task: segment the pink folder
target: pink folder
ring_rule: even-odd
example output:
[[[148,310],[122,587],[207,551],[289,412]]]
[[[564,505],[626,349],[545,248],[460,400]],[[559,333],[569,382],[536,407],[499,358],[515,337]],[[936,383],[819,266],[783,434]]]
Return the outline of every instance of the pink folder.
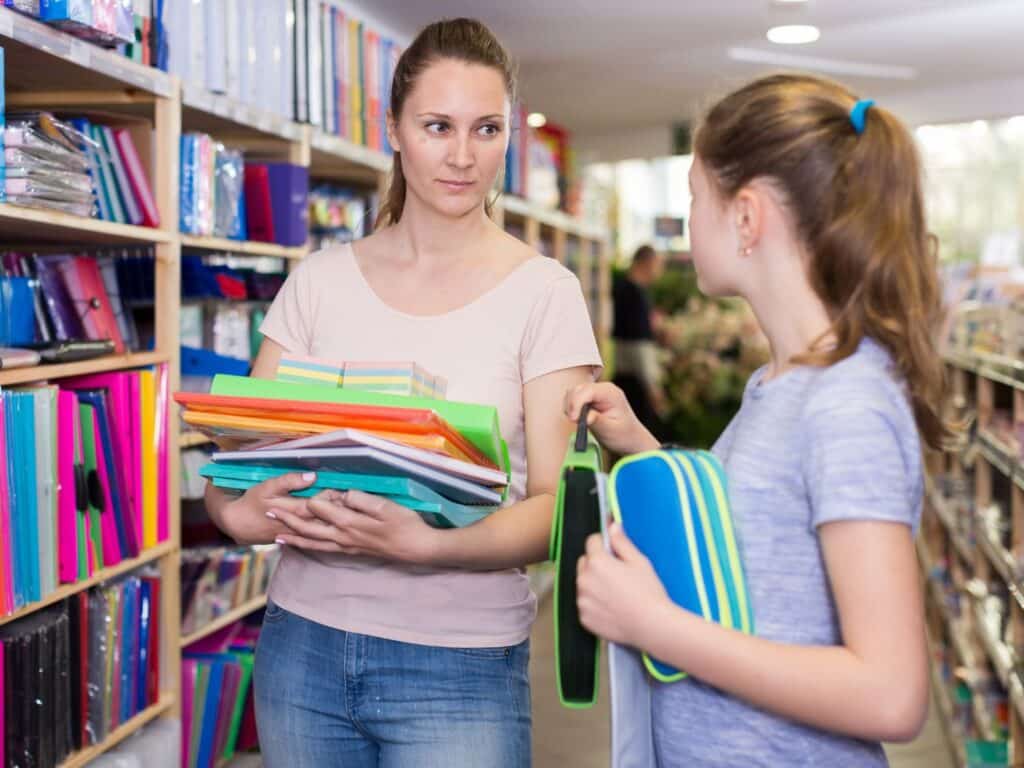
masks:
[[[138,436],[131,431],[132,396],[131,389],[139,374],[132,372],[113,372],[73,378],[66,381],[66,386],[76,389],[107,389],[109,394],[108,400],[109,412],[113,434],[115,461],[121,470],[123,481],[119,485],[124,491],[127,518],[125,522],[133,525],[136,532],[136,541],[142,543],[141,477],[134,471],[134,465],[141,453]]]
[[[100,448],[96,451],[97,469],[104,499],[104,507],[101,511],[101,525],[104,566],[108,567],[120,563],[122,559],[122,553],[120,548],[109,480],[110,477],[104,451]],[[94,419],[93,427],[96,446],[102,446],[101,429],[98,421]]]
[[[61,389],[58,394],[58,522],[59,574],[61,583],[72,583],[78,580],[79,564],[75,466],[76,462],[76,427],[78,423],[79,406],[75,393]],[[6,488],[0,488],[6,501]]]
[[[0,640],[0,733],[6,734],[5,719],[4,702],[5,696],[1,694],[5,691],[5,686],[4,669],[5,665],[4,652],[4,644]],[[6,765],[5,756],[5,738],[0,738],[0,765]]]
[[[6,432],[4,398],[0,394],[0,568],[3,568],[3,593],[0,597],[3,609],[0,613],[5,614],[14,610],[15,606],[13,584],[14,575],[11,569],[13,558],[11,550],[12,537],[11,532],[6,447]]]
[[[157,541],[162,542],[169,538],[169,468],[168,464],[170,447],[169,442],[169,405],[170,399],[168,366],[162,363],[157,369],[157,428],[155,433],[157,445],[157,470],[158,486],[157,509]]]
[[[124,129],[114,129],[113,136],[133,193],[140,207],[143,217],[143,225],[151,227],[159,227],[160,223],[159,215],[154,197],[134,143],[128,130]]]

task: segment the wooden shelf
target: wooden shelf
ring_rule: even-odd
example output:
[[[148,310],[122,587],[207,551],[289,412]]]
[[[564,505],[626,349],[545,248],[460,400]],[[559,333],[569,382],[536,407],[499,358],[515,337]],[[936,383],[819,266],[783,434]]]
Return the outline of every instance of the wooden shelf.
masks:
[[[1020,460],[1013,455],[1006,445],[993,435],[985,430],[980,430],[978,436],[982,454],[987,461],[1009,479],[1013,477]]]
[[[189,431],[182,433],[179,437],[179,448],[192,448],[202,446],[211,443],[211,439],[201,432],[195,431]]]
[[[82,768],[102,754],[112,749],[121,742],[147,724],[170,710],[176,701],[172,694],[165,694],[160,699],[158,703],[142,711],[108,734],[107,738],[99,744],[80,750],[72,755],[60,764],[59,768]]]
[[[317,129],[309,128],[309,138],[311,155],[310,166],[310,174],[312,178],[342,180],[377,187],[383,174],[389,173],[393,163],[392,156],[380,151],[361,146]]]
[[[9,369],[0,371],[0,387],[46,380],[51,380],[116,370],[127,369],[154,365],[168,361],[168,356],[160,353],[139,353],[126,355],[112,355],[79,362]]]
[[[8,242],[96,244],[146,244],[171,242],[174,238],[173,234],[160,229],[127,225],[90,218],[75,216],[53,210],[11,205],[7,203],[0,203],[0,232],[4,241]]]
[[[267,602],[267,595],[261,595],[224,614],[197,631],[181,638],[181,647],[184,648],[210,635],[264,607]]]
[[[183,83],[182,88],[182,103],[183,109],[182,122],[184,131],[197,131],[243,140],[246,136],[258,139],[268,138],[277,139],[283,142],[298,142],[302,140],[304,127],[280,115],[254,107],[221,94],[216,94],[192,83]]]
[[[163,542],[143,552],[136,558],[123,561],[117,565],[101,570],[88,579],[62,586],[52,593],[41,600],[30,604],[6,616],[0,617],[0,626],[8,624],[51,605],[55,604],[68,597],[88,589],[98,584],[134,570],[139,567],[156,561],[174,550],[174,542]]]
[[[290,247],[269,243],[250,241],[239,241],[222,238],[181,235],[182,248],[255,256],[273,257],[287,259],[301,259],[309,253],[309,246]]]
[[[166,98],[173,96],[177,88],[174,78],[155,68],[141,65],[114,52],[86,42],[6,8],[0,8],[0,43],[7,51],[7,84],[12,91],[29,90],[59,90],[65,93],[71,92],[133,89]]]
[[[563,231],[580,238],[594,240],[605,240],[608,233],[599,228],[591,227],[561,211],[544,208],[514,195],[503,194],[499,200],[499,204],[503,207],[506,217],[513,219],[531,219],[537,221],[542,226]]]
[[[957,530],[953,516],[941,495],[933,489],[928,492],[928,501],[936,516],[944,526],[958,554],[963,560],[970,562],[973,555],[970,547],[961,533]]]

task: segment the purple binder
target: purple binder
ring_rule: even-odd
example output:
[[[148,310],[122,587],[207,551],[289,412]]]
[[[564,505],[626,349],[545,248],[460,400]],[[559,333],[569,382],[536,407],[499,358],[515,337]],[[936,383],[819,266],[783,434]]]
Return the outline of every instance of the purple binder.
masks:
[[[308,168],[285,163],[267,163],[271,196],[275,238],[278,244],[286,246],[301,246],[306,243],[308,234],[308,208],[309,174]]]

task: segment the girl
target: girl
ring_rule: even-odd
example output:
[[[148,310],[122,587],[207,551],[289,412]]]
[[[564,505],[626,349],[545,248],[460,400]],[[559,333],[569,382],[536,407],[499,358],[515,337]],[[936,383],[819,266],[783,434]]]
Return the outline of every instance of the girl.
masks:
[[[565,389],[592,380],[601,363],[579,282],[568,270],[531,250],[490,221],[487,196],[494,187],[507,151],[514,80],[508,55],[484,25],[460,18],[427,26],[397,64],[388,119],[389,139],[395,151],[393,177],[376,233],[362,241],[311,255],[292,273],[260,328],[266,337],[253,370],[256,376],[273,376],[283,351],[339,360],[413,360],[449,380],[449,399],[495,405],[511,457],[510,503],[476,525],[454,531],[431,528],[414,512],[364,493],[328,493],[308,503],[287,494],[313,480],[295,475],[253,489],[235,501],[210,486],[207,495],[210,512],[223,529],[240,541],[280,541],[286,546],[272,585],[256,659],[255,686],[261,747],[268,767],[528,767],[531,749],[527,642],[536,607],[522,566],[545,559],[558,474],[570,430],[560,415]]]
[[[925,226],[918,159],[912,138],[896,117],[831,82],[801,75],[763,78],[729,95],[711,109],[698,133],[690,179],[692,253],[702,291],[713,296],[739,295],[750,303],[771,344],[772,361],[749,380],[741,409],[714,447],[726,468],[733,512],[743,533],[744,564],[758,636],[747,636],[703,620],[671,604],[650,565],[618,527],[610,534],[614,557],[594,537],[580,563],[578,605],[583,624],[609,640],[637,647],[692,674],[679,684],[653,686],[654,746],[661,766],[884,766],[886,761],[880,742],[913,739],[925,719],[928,697],[927,653],[913,539],[922,501],[921,439],[935,449],[949,436],[939,413],[944,394],[943,367],[932,342],[940,311],[937,263]],[[592,428],[606,446],[620,454],[654,449],[657,443],[637,422],[618,389],[603,384],[579,386],[567,396],[567,416],[576,419],[584,403],[593,403]]]

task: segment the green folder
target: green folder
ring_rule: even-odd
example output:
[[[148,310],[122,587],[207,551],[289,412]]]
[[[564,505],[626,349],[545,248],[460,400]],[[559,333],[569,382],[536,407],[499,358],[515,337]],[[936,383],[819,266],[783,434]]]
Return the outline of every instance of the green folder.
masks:
[[[222,760],[230,760],[235,754],[237,742],[253,672],[254,662],[254,656],[250,653],[231,653],[240,667],[242,672],[228,735],[222,756]]]
[[[214,379],[211,390],[212,395],[301,401],[432,410],[462,435],[504,471],[510,471],[507,444],[502,440],[497,409],[490,406],[424,398],[357,391],[343,388],[330,388],[319,385],[277,381],[265,379],[219,374]]]
[[[81,402],[79,406],[84,452],[84,465],[87,481],[89,513],[89,524],[90,534],[95,554],[97,571],[104,568],[103,551],[103,537],[101,523],[101,517],[102,510],[96,506],[98,500],[94,494],[99,485],[95,436],[95,415],[93,406]]]

